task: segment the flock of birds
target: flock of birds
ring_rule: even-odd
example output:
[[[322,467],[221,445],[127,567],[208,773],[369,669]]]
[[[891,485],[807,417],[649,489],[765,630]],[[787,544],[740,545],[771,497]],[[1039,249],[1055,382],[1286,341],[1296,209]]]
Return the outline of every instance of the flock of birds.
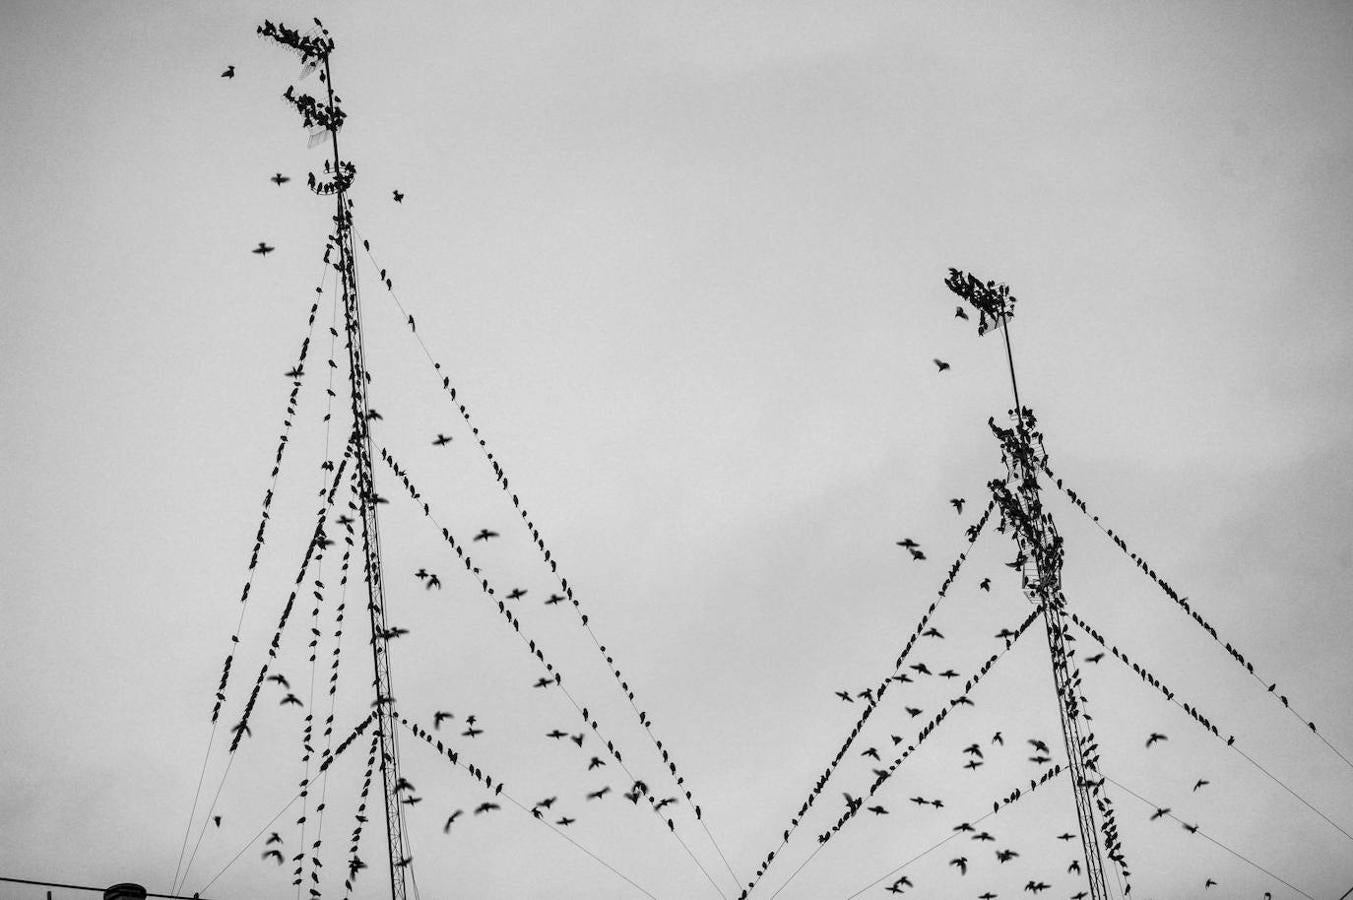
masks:
[[[953,834],[965,836],[977,846],[948,860],[948,866],[960,877],[967,877],[984,843],[998,866],[1020,859],[1021,853],[988,831],[963,821],[952,828]],[[564,829],[578,822],[576,810],[566,812],[558,794],[551,794],[528,807],[532,816]],[[996,731],[985,745],[973,742],[961,750],[960,769],[975,771],[988,763],[990,756],[1007,745],[1002,732]],[[925,662],[916,662],[891,678],[899,683],[913,683],[922,678],[957,679],[961,674],[951,667],[935,671]],[[1026,760],[1044,771],[1053,763],[1053,750],[1042,738],[1025,738],[1030,754]],[[306,707],[280,672],[267,678],[282,694],[278,700],[279,707]],[[265,843],[261,859],[281,865],[285,860],[282,835],[272,831]],[[401,803],[411,808],[424,801],[410,781],[401,777],[395,791]],[[582,752],[588,736],[555,727],[543,735],[548,740],[573,743]],[[461,737],[471,741],[486,732],[475,713],[461,716]],[[425,591],[442,590],[440,575],[423,567],[412,573]],[[839,690],[834,693],[842,702],[874,704],[876,700],[871,689],[859,691]],[[499,783],[497,793],[470,808],[470,817],[487,816],[503,808],[493,797],[503,789]],[[603,801],[616,790],[609,782],[584,792],[579,804]],[[903,874],[884,887],[885,893],[903,894],[916,888],[914,877]],[[908,536],[895,542],[917,562],[928,559],[919,541]],[[637,805],[650,792],[645,782],[637,781],[619,794]],[[450,835],[466,815],[466,807],[449,810],[440,830]],[[918,795],[909,798],[910,803],[925,809],[944,809],[943,799]],[[1053,888],[1049,880],[1039,878],[1026,881],[1022,892],[1038,895]],[[586,774],[606,767],[605,760],[584,750]],[[433,716],[434,731],[457,718],[453,712],[438,709]],[[1163,732],[1149,732],[1143,745],[1149,750],[1169,739]],[[499,538],[499,533],[484,527],[471,537],[477,543]],[[408,629],[390,626],[380,636],[389,641],[409,634]],[[265,258],[277,248],[262,240],[250,252]],[[877,817],[891,815],[891,810],[878,802],[863,809]],[[1173,815],[1170,807],[1156,807],[1149,817],[1152,823]],[[294,179],[277,171],[267,179],[280,189]],[[439,431],[430,443],[437,447],[449,446],[454,438]],[[1067,875],[1082,875],[1082,860],[1074,857],[1066,867]],[[930,626],[920,636],[937,641],[945,640],[945,634]],[[557,677],[536,679],[533,688],[546,689],[559,682]],[[879,748],[870,745],[859,756],[881,762]],[[967,501],[961,496],[948,500],[957,514],[962,515]],[[853,810],[862,806],[865,801],[844,792],[845,804]],[[925,709],[905,704],[904,710],[912,719],[924,715]],[[1022,553],[1006,566],[1021,570],[1029,561]],[[938,375],[953,368],[948,361],[932,359]],[[510,600],[523,600],[529,591],[515,588],[505,596]],[[553,593],[542,602],[548,607],[561,603],[567,598]],[[657,811],[679,800],[675,796],[653,802]],[[291,379],[300,379],[305,372],[299,365],[284,374]],[[1057,841],[1071,842],[1078,836],[1067,831],[1054,835]],[[1000,895],[990,890],[975,895],[978,900],[996,900]],[[1106,654],[1101,652],[1082,658],[1089,664],[1098,664]],[[219,77],[234,80],[236,67],[229,64]],[[1195,793],[1212,782],[1198,777],[1191,790]],[[402,204],[406,194],[395,188],[391,193],[393,202]],[[980,580],[978,589],[991,592],[991,577]],[[1069,895],[1070,900],[1083,900],[1090,895],[1084,890]],[[954,317],[967,320],[968,312],[960,304]],[[1180,821],[1185,832],[1196,833],[1198,826]],[[1209,876],[1202,885],[1206,891],[1219,883]],[[365,868],[365,864],[354,856],[352,869]],[[895,734],[889,736],[896,747],[905,739]],[[395,864],[407,866],[412,860],[404,857]],[[416,326],[411,314],[407,322],[412,331]],[[1012,633],[1005,629],[997,637],[1010,637]],[[218,814],[213,821],[219,829],[222,819]],[[376,698],[375,706],[387,698]],[[369,416],[380,418],[373,409]]]

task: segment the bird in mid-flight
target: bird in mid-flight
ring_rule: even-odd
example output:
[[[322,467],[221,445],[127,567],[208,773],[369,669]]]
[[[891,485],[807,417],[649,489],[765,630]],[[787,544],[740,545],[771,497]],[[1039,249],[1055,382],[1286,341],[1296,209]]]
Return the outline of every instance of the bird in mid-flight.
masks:
[[[436,438],[431,443],[435,446],[445,446],[452,442],[452,437],[439,433],[438,433]]]
[[[260,241],[257,246],[251,252],[258,255],[265,256],[269,253],[274,251],[275,247],[267,245],[266,242]]]
[[[405,195],[404,193],[398,190],[393,190],[392,193],[394,202],[398,203],[402,203]]]
[[[279,172],[273,175],[269,180],[278,186],[280,186],[290,181],[291,178]]]
[[[498,533],[487,529],[481,529],[473,538],[474,541],[482,541],[500,536]]]
[[[1168,740],[1167,736],[1161,733],[1152,732],[1148,737],[1145,746],[1149,748],[1159,741]]]
[[[233,79],[235,76],[235,67],[233,64],[227,66],[225,70],[221,73],[220,77],[223,78]]]
[[[948,501],[956,510],[958,514],[962,514],[964,506],[966,502],[965,498],[953,498]]]
[[[934,357],[933,362],[936,366],[939,373],[941,373],[951,367],[949,363]]]
[[[961,305],[956,307],[955,318],[968,319],[968,315]]]

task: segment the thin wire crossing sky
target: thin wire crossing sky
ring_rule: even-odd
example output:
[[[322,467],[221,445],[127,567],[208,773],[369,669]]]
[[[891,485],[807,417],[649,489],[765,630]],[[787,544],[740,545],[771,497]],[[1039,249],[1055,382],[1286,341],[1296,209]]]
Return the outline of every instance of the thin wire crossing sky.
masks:
[[[0,262],[7,327],[0,332],[0,529],[0,876],[96,886],[122,881],[212,898],[342,896],[371,746],[369,724],[321,776],[316,761],[368,716],[374,699],[360,553],[342,590],[343,530],[298,587],[295,580],[351,425],[336,278],[324,259],[334,202],[306,189],[331,150],[311,144],[282,91],[320,92],[318,78],[254,32],[264,20],[329,27],[352,186],[386,584],[402,771],[414,897],[735,898],[775,850],[752,898],[932,897],[1072,897],[1085,878],[1042,624],[1005,643],[1030,613],[996,516],[968,543],[1003,466],[988,420],[1005,427],[1012,403],[1004,344],[956,316],[949,267],[1011,285],[1013,363],[1050,455],[1043,498],[1063,537],[1070,634],[1136,898],[1334,898],[1353,886],[1353,611],[1346,599],[1353,554],[1353,333],[1346,286],[1353,275],[1353,11],[1344,3],[503,3],[47,4],[19,1],[0,10]],[[354,899],[389,895],[378,770],[367,792]],[[805,815],[797,814],[885,679],[902,674],[876,704]],[[229,734],[265,661],[270,675],[236,755]],[[300,801],[305,726],[328,716],[334,671],[333,734],[311,724],[313,789]],[[225,656],[236,652],[219,728],[210,719]],[[266,652],[292,589],[298,594],[275,661]],[[0,897],[41,900],[44,888],[6,883]],[[831,841],[818,842],[857,797],[865,802]],[[663,810],[625,799],[640,778]],[[292,415],[290,371],[310,336]],[[268,492],[266,539],[249,568]],[[914,745],[876,794],[869,784]],[[352,514],[344,480],[332,515]]]

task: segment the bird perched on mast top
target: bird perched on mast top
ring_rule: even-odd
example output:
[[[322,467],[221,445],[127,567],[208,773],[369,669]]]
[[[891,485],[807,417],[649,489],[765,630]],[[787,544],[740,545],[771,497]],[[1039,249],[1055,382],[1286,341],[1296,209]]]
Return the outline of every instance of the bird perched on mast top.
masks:
[[[1013,308],[1016,298],[1010,294],[1008,286],[990,281],[984,283],[970,273],[965,273],[952,267],[944,283],[951,291],[972,305],[979,313],[978,335],[983,335],[996,328],[1003,318],[1013,317]]]

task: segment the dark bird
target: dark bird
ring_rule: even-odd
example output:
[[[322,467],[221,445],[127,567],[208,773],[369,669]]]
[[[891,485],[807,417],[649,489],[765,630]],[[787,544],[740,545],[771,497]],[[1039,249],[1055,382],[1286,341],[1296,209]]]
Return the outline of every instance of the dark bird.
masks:
[[[949,363],[936,358],[932,361],[937,367],[937,371],[941,373],[951,367]]]
[[[949,865],[959,868],[961,875],[966,875],[967,867],[967,861],[966,857],[959,857],[950,861]]]
[[[405,196],[405,194],[398,190],[393,190],[392,194],[395,203],[402,203]]]
[[[1196,792],[1200,788],[1209,784],[1210,784],[1210,781],[1203,779],[1199,779],[1191,789]]]
[[[979,758],[983,757],[983,753],[979,744],[974,743],[963,749],[963,752],[972,755],[974,755]]]
[[[454,718],[454,714],[447,711],[436,711],[434,714],[434,729],[439,729],[443,721]]]
[[[1048,755],[1050,752],[1048,745],[1043,741],[1035,739],[1029,739],[1028,742],[1035,750]]]
[[[281,700],[279,705],[296,705],[300,706],[304,704],[302,702],[294,693],[289,693]]]
[[[428,571],[424,568],[420,568],[414,573],[416,578],[418,578],[420,581],[426,579],[429,575]]]
[[[986,831],[982,831],[972,836],[971,840],[990,842],[994,842],[995,838]]]
[[[486,529],[481,529],[473,538],[474,541],[479,541],[491,539],[499,536],[499,533]]]
[[[452,826],[456,819],[463,814],[463,809],[458,809],[449,816],[444,825],[443,830],[444,833],[449,833]]]
[[[1104,658],[1105,654],[1102,650],[1101,652],[1085,657],[1086,662],[1094,664],[1097,664]]]
[[[969,319],[968,315],[962,306],[957,306],[956,308],[955,317],[963,319]]]
[[[880,805],[876,805],[868,807],[867,810],[877,815],[884,815],[889,814],[888,810]]]
[[[939,639],[944,639],[944,635],[932,626],[922,632],[922,637],[933,637]]]
[[[1063,833],[1059,835],[1058,834],[1057,839],[1065,841],[1069,841],[1074,839],[1075,835],[1068,833]]]
[[[1081,874],[1081,866],[1079,860],[1074,860],[1074,858],[1068,867],[1068,874]]]
[[[563,817],[557,820],[556,824],[560,826],[566,827],[574,823],[577,820],[574,818],[567,817]]]
[[[555,594],[551,594],[549,598],[545,601],[545,605],[555,605],[562,602],[565,598],[563,595]]]
[[[949,502],[956,510],[958,514],[962,515],[963,508],[966,502],[965,498],[952,498]]]
[[[279,866],[285,861],[282,854],[278,849],[273,849],[271,850],[267,850],[262,854],[262,858],[265,859],[274,858]]]
[[[466,731],[462,732],[462,736],[473,738],[483,733],[483,729],[476,729],[471,726],[466,729]]]
[[[926,554],[918,548],[911,548],[909,551],[914,561],[923,561],[927,559]]]
[[[452,438],[439,432],[436,438],[431,442],[435,446],[445,446],[452,442]]]
[[[1197,833],[1199,826],[1196,824],[1180,823],[1184,830],[1190,833]]]
[[[918,663],[916,664],[912,664],[908,667],[915,671],[919,674],[928,676],[932,674],[925,663]]]
[[[304,372],[303,367],[297,366],[284,373],[286,377],[294,380],[299,379],[303,376]]]
[[[220,77],[223,78],[233,79],[235,76],[235,67],[233,64],[227,66],[225,70],[221,73]]]
[[[608,785],[596,791],[591,792],[586,795],[586,800],[597,799],[602,799],[611,791],[611,787]]]
[[[1045,755],[1039,754],[1029,758],[1029,761],[1041,765],[1045,765],[1051,761],[1051,757]]]
[[[588,772],[598,767],[604,766],[606,763],[598,757],[593,756],[588,765]]]
[[[853,698],[848,691],[836,691],[835,693],[839,698],[845,702],[854,702]]]
[[[580,747],[584,744],[585,733],[580,733],[576,735],[570,735],[569,739],[579,747]]]
[[[420,797],[410,795],[410,796],[402,798],[402,802],[411,806],[416,804],[422,802],[422,798]]]
[[[266,680],[274,682],[285,688],[289,689],[290,687],[288,680],[280,673],[269,676]]]
[[[550,678],[541,677],[532,685],[536,688],[546,688],[553,683]]]
[[[474,814],[477,815],[502,808],[498,804],[486,801],[474,809]]]
[[[275,184],[280,186],[290,181],[290,177],[286,176],[279,172],[274,174],[269,180]]]
[[[993,734],[991,741],[994,744],[998,744],[1003,746],[1004,740],[1002,732],[998,731]]]
[[[549,738],[555,739],[557,740],[567,736],[566,732],[556,729],[555,729],[545,735]]]
[[[1050,885],[1042,881],[1037,882],[1031,881],[1026,884],[1024,890],[1031,893],[1037,894],[1050,888]]]
[[[919,548],[919,544],[913,539],[908,538],[896,542],[897,546],[903,547],[909,549],[915,549]]]
[[[1218,883],[1214,879],[1208,878],[1205,882],[1205,889],[1209,888],[1216,885]]]
[[[1158,820],[1171,812],[1171,808],[1158,808],[1151,814],[1150,821]]]
[[[979,767],[981,767],[984,763],[979,760],[971,760],[964,764],[963,768],[968,769],[974,770]]]
[[[272,832],[264,845],[270,845],[283,842],[283,840],[278,832]]]
[[[882,761],[876,748],[870,747],[861,753],[862,756],[870,756],[876,760]]]
[[[1005,849],[1003,850],[997,850],[996,855],[998,862],[1005,863],[1010,861],[1019,856],[1018,852],[1011,849]]]
[[[914,887],[914,885],[908,876],[905,875],[900,877],[887,889],[896,893],[901,893],[901,889],[907,887]]]
[[[267,245],[264,241],[260,241],[257,247],[252,250],[251,252],[265,257],[268,253],[275,251],[275,247]]]
[[[514,588],[506,597],[513,600],[520,599],[526,595],[528,591],[520,588]]]
[[[431,590],[435,588],[440,590],[441,584],[439,577],[435,574],[430,574],[425,582],[425,589]]]
[[[214,825],[218,828],[220,827],[222,820],[222,816],[218,815],[214,815],[213,818]]]
[[[1167,736],[1161,733],[1152,732],[1149,736],[1145,744],[1146,747],[1149,748],[1159,741],[1168,740]]]
[[[983,578],[979,585],[979,589],[984,590],[982,591],[990,592],[991,586],[991,580],[988,576],[987,578]]]
[[[960,677],[958,672],[952,669],[948,669],[938,673],[940,677],[951,679]]]
[[[905,711],[913,718],[922,714],[923,710],[918,708],[908,707],[904,707]]]

